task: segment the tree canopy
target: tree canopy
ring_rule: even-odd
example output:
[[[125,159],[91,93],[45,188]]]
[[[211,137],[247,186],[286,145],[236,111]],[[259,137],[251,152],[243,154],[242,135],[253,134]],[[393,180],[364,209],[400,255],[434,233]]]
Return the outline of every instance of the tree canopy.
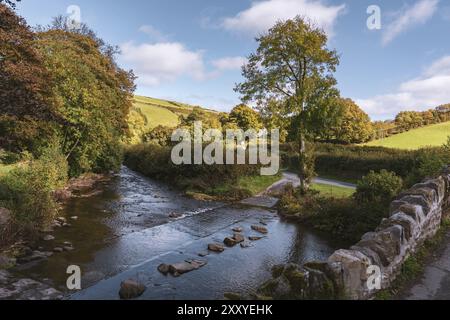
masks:
[[[343,116],[341,121],[333,129],[335,136],[338,141],[350,144],[357,143],[361,143],[369,141],[374,135],[374,130],[373,126],[369,117],[353,100],[349,99],[341,99],[341,103],[343,107]]]
[[[56,121],[58,117],[52,99],[51,87],[53,82],[52,76],[43,64],[43,58],[40,52],[36,50],[35,39],[36,35],[31,30],[25,21],[6,6],[0,4],[0,129],[0,147],[16,151],[23,149],[33,149],[37,139],[42,136],[45,129],[41,121]]]

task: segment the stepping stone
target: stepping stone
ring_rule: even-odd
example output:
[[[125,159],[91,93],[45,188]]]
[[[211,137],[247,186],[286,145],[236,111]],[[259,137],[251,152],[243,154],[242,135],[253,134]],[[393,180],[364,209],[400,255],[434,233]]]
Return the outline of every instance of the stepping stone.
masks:
[[[158,266],[158,271],[163,274],[166,275],[169,273],[170,266],[166,264],[162,264]]]
[[[254,225],[250,228],[255,231],[263,234],[268,234],[268,229],[266,228],[267,227]]]
[[[177,277],[183,274],[199,269],[207,264],[207,261],[195,260],[188,260],[186,261],[174,264],[169,265],[169,271],[173,276]]]
[[[208,250],[211,251],[220,253],[224,251],[225,250],[223,246],[223,245],[215,243],[211,244],[208,245]]]
[[[120,298],[124,300],[127,300],[136,298],[140,296],[145,292],[146,288],[144,285],[139,283],[134,280],[129,279],[121,283],[121,287],[119,293]]]

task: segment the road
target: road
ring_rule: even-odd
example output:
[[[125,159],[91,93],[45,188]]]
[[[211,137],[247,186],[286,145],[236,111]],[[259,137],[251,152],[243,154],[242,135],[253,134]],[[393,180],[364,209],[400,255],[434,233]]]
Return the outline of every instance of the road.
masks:
[[[433,257],[426,267],[422,277],[400,297],[400,299],[409,300],[450,300],[450,230],[446,235],[441,248],[437,250]]]
[[[281,180],[269,187],[266,193],[271,194],[278,193],[282,191],[284,187],[288,184],[292,184],[294,187],[298,187],[300,184],[300,180],[297,174],[290,172],[283,172],[283,177]],[[328,185],[338,187],[356,189],[356,185],[336,180],[320,178],[321,177],[313,179],[313,183]]]

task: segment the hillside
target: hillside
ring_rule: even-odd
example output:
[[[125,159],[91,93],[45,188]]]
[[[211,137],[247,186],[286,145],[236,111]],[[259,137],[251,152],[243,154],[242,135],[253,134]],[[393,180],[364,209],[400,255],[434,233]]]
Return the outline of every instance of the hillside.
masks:
[[[194,106],[182,103],[154,98],[139,96],[134,96],[134,107],[129,117],[129,124],[133,133],[132,142],[139,142],[139,137],[146,132],[160,125],[170,127],[175,127],[178,125],[180,116],[187,116],[193,111]],[[205,111],[214,115],[219,114],[215,111],[201,107]]]
[[[408,150],[415,150],[429,146],[442,146],[447,140],[448,136],[450,136],[450,122],[445,122],[416,129],[403,133],[392,136],[388,138],[373,141],[366,144],[368,146],[377,146]]]

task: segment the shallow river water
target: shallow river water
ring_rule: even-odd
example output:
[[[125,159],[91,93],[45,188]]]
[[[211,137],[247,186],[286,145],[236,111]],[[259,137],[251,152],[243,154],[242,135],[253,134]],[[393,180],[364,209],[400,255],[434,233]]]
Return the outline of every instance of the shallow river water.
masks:
[[[77,216],[78,220],[70,221],[73,227],[55,230],[55,240],[41,243],[45,250],[49,251],[67,241],[73,243],[74,251],[55,254],[47,260],[22,266],[17,271],[19,275],[45,282],[66,293],[69,299],[117,299],[121,281],[133,278],[145,284],[148,288],[141,299],[222,299],[224,292],[250,293],[270,277],[270,270],[274,265],[290,262],[301,263],[310,260],[325,260],[335,249],[336,245],[298,225],[280,220],[275,211],[258,208],[212,202],[203,202],[184,197],[178,192],[165,185],[142,176],[124,167],[118,175],[101,186],[103,193],[87,198],[75,198],[69,201],[62,214],[67,218]],[[251,231],[251,226],[262,222],[268,226],[269,234],[261,240],[254,242],[250,248],[235,247],[226,249],[224,253],[199,258],[198,254],[205,252],[208,244],[214,242],[222,242],[224,238],[233,235],[232,229],[237,226],[243,227],[245,236],[257,235]],[[157,270],[158,264],[182,262],[188,259],[200,259],[209,262],[202,268],[177,278],[160,274]],[[77,292],[66,292],[66,270],[69,265],[81,266],[82,274],[82,290]],[[171,213],[184,214],[178,219],[168,218]]]

